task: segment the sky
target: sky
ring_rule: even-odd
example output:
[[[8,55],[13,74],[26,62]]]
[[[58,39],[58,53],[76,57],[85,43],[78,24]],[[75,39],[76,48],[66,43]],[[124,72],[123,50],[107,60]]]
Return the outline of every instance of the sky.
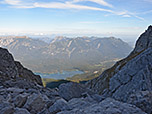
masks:
[[[21,32],[30,33],[45,33],[65,35],[78,36],[112,36],[127,39],[136,39],[152,22],[152,0],[0,0],[0,33],[17,33]]]

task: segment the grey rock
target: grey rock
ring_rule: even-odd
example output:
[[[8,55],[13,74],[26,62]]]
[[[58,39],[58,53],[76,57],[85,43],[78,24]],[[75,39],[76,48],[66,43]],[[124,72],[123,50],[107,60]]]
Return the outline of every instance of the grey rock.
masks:
[[[15,62],[12,55],[8,52],[8,50],[1,48],[0,49],[0,74],[1,78],[6,79],[4,78],[8,79],[11,78],[15,78],[19,76],[18,74],[17,67],[15,64]]]
[[[14,109],[11,107],[5,107],[5,108],[1,110],[1,114],[14,114]]]
[[[24,92],[24,90],[22,89],[11,87],[13,88],[7,88],[7,90],[6,91],[10,93],[15,93],[19,94]]]
[[[83,96],[83,93],[88,93],[88,94],[92,92],[88,90],[87,91],[86,87],[85,87],[82,85],[77,83],[71,82],[69,83],[61,84],[59,87],[59,93],[60,97],[64,98],[65,100],[69,100],[73,98],[78,98]]]
[[[0,97],[0,102],[4,101],[4,98],[1,94]]]
[[[34,82],[40,85],[44,85],[42,83],[41,77],[39,75],[35,75],[32,71],[22,66],[23,65],[19,62],[15,61],[15,63],[18,69],[18,73],[20,77],[29,81]]]
[[[27,100],[24,106],[23,107],[27,109],[30,113],[35,114],[41,111],[45,108],[47,100],[48,101],[49,101],[48,97],[44,95],[39,94],[35,94],[35,93],[31,95],[30,95]]]
[[[79,109],[80,108],[74,108],[73,110],[67,111],[63,111],[56,114],[147,114],[140,109],[133,105],[125,103],[120,102],[110,98],[108,98],[99,103],[90,105],[90,106]]]
[[[6,82],[4,81],[9,80],[14,79],[14,80],[19,77],[28,81],[38,83],[36,84],[42,85],[42,81],[40,77],[41,76],[36,75],[31,71],[23,67],[20,62],[14,61],[14,59],[12,55],[8,52],[8,50],[1,48],[0,49],[0,78],[1,76],[0,81],[2,82]],[[0,84],[1,85],[3,85],[3,83]]]
[[[131,94],[127,102],[131,104],[134,104],[135,105],[141,109],[149,114],[151,114],[152,112],[152,91],[140,91],[138,92],[137,92],[133,94]]]
[[[38,114],[50,114],[50,113],[49,109],[43,109],[42,111],[37,113]]]
[[[69,108],[67,103],[68,102],[63,99],[61,99],[57,100],[52,106],[50,106],[49,110],[51,114],[56,114],[56,113],[61,111],[62,110],[68,110]]]
[[[152,26],[150,25],[146,31],[140,36],[136,43],[136,44],[135,48],[132,53],[137,53],[141,51],[150,48],[148,47],[152,47]]]
[[[13,108],[14,108],[9,102],[3,101],[1,102],[0,103],[0,113],[3,114],[13,114],[14,110]]]
[[[14,112],[13,114],[29,114],[31,113],[26,110],[27,109],[20,108],[16,108],[15,107]]]
[[[68,105],[70,110],[75,109],[75,108],[82,109],[86,107],[90,106],[97,103],[95,100],[90,97],[85,97],[87,98],[74,98],[69,101],[68,100]]]
[[[152,55],[152,48],[149,48],[139,55],[133,59],[128,62],[121,70],[110,79],[109,86],[109,91],[111,94],[113,98],[126,102],[130,94],[131,94],[137,91],[143,91],[147,90],[151,91],[152,89]],[[132,70],[137,73],[133,74],[132,74]],[[119,86],[114,86],[117,85]]]
[[[13,102],[15,106],[20,108],[23,107],[26,102],[28,95],[29,94],[23,93],[25,94],[21,94],[17,96],[13,99]]]

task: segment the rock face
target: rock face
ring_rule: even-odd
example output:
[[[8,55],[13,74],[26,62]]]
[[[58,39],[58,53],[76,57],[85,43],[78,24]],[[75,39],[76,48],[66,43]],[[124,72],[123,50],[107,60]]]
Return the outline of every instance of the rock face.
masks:
[[[137,92],[135,93],[130,95],[130,97],[129,97],[127,102],[131,104],[133,104],[140,108],[144,111],[148,113],[149,114],[151,114],[152,110],[152,91],[139,91],[141,92]]]
[[[36,75],[31,71],[26,68],[23,67],[20,62],[16,62],[15,60],[16,67],[17,65],[19,77],[23,78],[29,81],[35,82],[40,85],[42,85],[42,81],[39,75]]]
[[[6,49],[0,48],[0,74],[1,78],[14,78],[19,77],[18,71],[17,70],[17,66],[15,64],[14,60],[12,56]]]
[[[137,53],[150,47],[152,47],[152,26],[149,26],[147,30],[140,36],[136,43],[135,49],[134,49],[132,53]]]
[[[121,70],[110,79],[108,91],[110,95],[114,98],[119,100],[124,101],[126,102],[130,94],[137,91],[144,91],[146,90],[151,91],[152,89],[152,48],[149,48],[139,55],[133,59],[128,62]]]
[[[135,94],[136,96],[136,92],[145,91],[151,91],[152,89],[152,26],[149,26],[147,30],[141,35],[137,41],[135,49],[133,50],[129,56],[122,60],[118,62],[111,68],[107,70],[99,77],[88,82],[87,85],[91,88],[96,92],[103,95],[105,97],[111,97],[118,100],[125,102],[129,101],[129,97],[131,94]],[[146,105],[143,109],[143,106],[139,106],[141,105],[134,102],[137,102],[135,101],[131,103],[134,104],[150,114],[152,112],[148,109],[150,108]],[[145,97],[141,98],[144,99],[144,98]],[[149,108],[144,108],[147,107]]]
[[[21,78],[31,82],[38,83],[36,84],[42,85],[42,82],[40,76],[36,75],[31,71],[23,67],[20,63],[21,62],[14,61],[13,57],[6,49],[0,48],[0,78],[1,76],[0,80],[12,79]]]

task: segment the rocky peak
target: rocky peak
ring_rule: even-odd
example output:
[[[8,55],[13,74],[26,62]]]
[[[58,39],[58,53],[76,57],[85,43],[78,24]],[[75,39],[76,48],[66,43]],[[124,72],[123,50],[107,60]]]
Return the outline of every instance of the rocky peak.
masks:
[[[146,31],[140,36],[136,43],[135,49],[134,49],[132,53],[136,53],[144,50],[150,47],[152,47],[152,26],[150,25]]]

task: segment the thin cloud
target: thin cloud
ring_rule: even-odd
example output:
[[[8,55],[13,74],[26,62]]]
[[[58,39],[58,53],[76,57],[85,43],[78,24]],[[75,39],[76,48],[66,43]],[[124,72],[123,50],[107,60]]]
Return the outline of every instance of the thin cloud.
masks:
[[[21,1],[19,0],[4,0],[4,2],[2,3],[4,3],[12,5],[21,5]]]
[[[70,3],[75,3],[79,2],[88,1],[93,2],[99,4],[103,6],[106,6],[112,8],[114,6],[108,3],[103,0],[74,0],[69,2]]]
[[[110,14],[104,15],[107,16],[114,15],[118,15],[124,17],[134,17],[140,20],[145,21],[145,19],[139,16],[138,17],[138,13],[132,13],[128,11],[125,11],[119,12],[114,11]]]
[[[50,8],[65,9],[75,9],[86,10],[90,10],[103,11],[112,13],[114,11],[106,9],[105,9],[94,7],[86,6],[82,5],[78,5],[70,3],[61,3],[57,2],[47,3],[40,3],[36,2],[38,3],[34,3],[34,7],[46,8]]]
[[[27,1],[23,0],[4,0],[3,3],[11,5],[11,7],[16,8],[26,8],[24,9],[33,8],[44,8],[65,9],[70,9],[85,10],[89,10],[100,11],[110,13],[110,14],[105,15],[107,16],[113,14],[111,15],[116,15],[124,17],[134,17],[141,20],[144,20],[144,18],[138,16],[138,14],[127,12],[129,11],[120,11],[122,12],[111,10],[113,9],[108,9],[95,7],[84,5],[75,4],[77,3],[85,1],[88,1],[93,2],[99,4],[103,6],[107,6],[107,7],[111,8],[114,6],[108,3],[103,0],[74,0],[63,2],[35,2],[35,0],[25,0]],[[148,12],[144,12],[147,13],[152,12],[150,11]]]
[[[130,17],[132,16],[125,14],[127,15],[123,15],[123,17]]]

